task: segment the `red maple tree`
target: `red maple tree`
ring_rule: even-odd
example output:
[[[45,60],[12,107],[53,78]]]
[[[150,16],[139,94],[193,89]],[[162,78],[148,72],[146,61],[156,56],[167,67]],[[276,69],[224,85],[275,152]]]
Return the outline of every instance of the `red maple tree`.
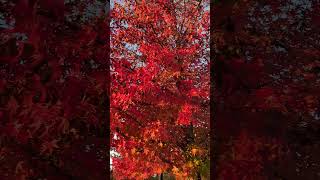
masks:
[[[175,2],[175,1],[161,0],[163,1],[123,1],[116,3],[112,11],[111,36],[111,46],[112,50],[111,59],[112,75],[111,88],[111,149],[118,153],[120,157],[114,157],[112,165],[114,176],[118,179],[145,179],[153,175],[166,172],[173,174],[177,177],[184,178],[199,175],[208,176],[209,136],[209,10],[207,1],[196,1],[192,0]]]

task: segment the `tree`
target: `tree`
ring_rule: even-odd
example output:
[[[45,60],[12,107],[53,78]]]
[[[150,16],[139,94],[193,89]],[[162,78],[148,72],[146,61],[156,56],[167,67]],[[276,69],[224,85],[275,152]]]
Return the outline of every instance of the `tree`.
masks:
[[[84,178],[88,177],[99,179],[105,177],[106,166],[103,162],[108,159],[105,154],[101,154],[100,151],[105,151],[107,145],[105,140],[107,132],[107,113],[108,79],[109,67],[108,63],[109,51],[109,23],[104,10],[106,4],[89,0],[75,1],[25,0],[9,1],[3,0],[0,6],[0,29],[0,121],[0,150],[1,154],[0,179],[35,179],[44,178],[65,179]],[[99,158],[95,153],[100,153]],[[94,12],[91,7],[95,7]]]
[[[315,1],[232,1],[219,1],[213,6],[211,15],[214,20],[212,24],[213,62],[214,87],[212,101],[215,109],[214,114],[215,124],[214,128],[215,136],[216,172],[212,172],[216,178],[227,179],[318,179],[316,164],[300,167],[300,163],[312,164],[312,162],[319,161],[315,152],[319,150],[318,145],[319,139],[315,132],[319,130],[318,101],[317,95],[319,91],[318,70],[319,42],[313,41],[318,35],[316,19],[320,16],[314,16],[319,8],[319,3]]]
[[[111,59],[112,72],[111,91],[111,147],[121,156],[113,158],[114,175],[119,179],[141,179],[165,172],[173,173],[178,177],[194,176],[198,173],[209,174],[204,167],[208,166],[209,144],[208,138],[209,128],[209,53],[208,45],[209,37],[209,10],[207,1],[171,1],[167,0],[157,1],[126,1],[116,2],[112,11],[112,17],[111,46],[112,50]]]

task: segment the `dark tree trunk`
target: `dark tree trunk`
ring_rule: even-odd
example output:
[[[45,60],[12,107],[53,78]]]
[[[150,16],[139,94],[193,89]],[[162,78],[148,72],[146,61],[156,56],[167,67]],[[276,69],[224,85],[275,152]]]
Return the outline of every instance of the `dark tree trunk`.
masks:
[[[161,173],[160,176],[160,180],[163,180],[163,173]]]
[[[199,172],[197,172],[197,180],[201,180],[201,176]]]

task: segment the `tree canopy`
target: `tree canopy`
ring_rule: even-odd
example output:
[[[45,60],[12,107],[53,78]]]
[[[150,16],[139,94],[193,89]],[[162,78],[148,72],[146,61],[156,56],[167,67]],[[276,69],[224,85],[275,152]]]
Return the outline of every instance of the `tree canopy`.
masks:
[[[209,174],[208,170],[209,164],[208,158],[209,154],[209,87],[210,83],[209,68],[209,13],[208,2],[204,1],[164,1],[128,1],[116,2],[112,11],[111,36],[111,65],[112,69],[111,98],[111,148],[120,154],[118,158],[114,156],[112,165],[115,177],[122,179],[142,179],[165,172],[173,173],[178,177],[194,176],[200,174],[205,176]]]

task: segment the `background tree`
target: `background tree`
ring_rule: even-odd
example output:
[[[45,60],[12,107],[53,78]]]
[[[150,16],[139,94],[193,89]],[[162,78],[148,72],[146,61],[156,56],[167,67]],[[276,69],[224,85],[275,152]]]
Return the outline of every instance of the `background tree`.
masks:
[[[103,179],[106,175],[106,166],[104,162],[108,159],[106,155],[107,143],[106,139],[107,133],[107,87],[109,67],[108,63],[109,51],[109,24],[106,9],[108,4],[90,0],[72,1],[54,0],[23,0],[9,1],[3,0],[0,5],[0,158],[0,179],[71,179],[88,178]]]
[[[259,1],[220,1],[212,7],[212,34],[213,60],[214,64],[213,71],[215,80],[213,94],[215,127],[215,131],[217,162],[217,172],[212,173],[218,178],[225,179],[319,179],[318,169],[320,160],[316,153],[319,149],[319,138],[316,134],[319,129],[318,117],[319,105],[319,80],[318,72],[319,50],[318,31],[319,23],[317,23],[318,16],[319,2],[311,0],[301,1],[269,1],[265,0]]]

